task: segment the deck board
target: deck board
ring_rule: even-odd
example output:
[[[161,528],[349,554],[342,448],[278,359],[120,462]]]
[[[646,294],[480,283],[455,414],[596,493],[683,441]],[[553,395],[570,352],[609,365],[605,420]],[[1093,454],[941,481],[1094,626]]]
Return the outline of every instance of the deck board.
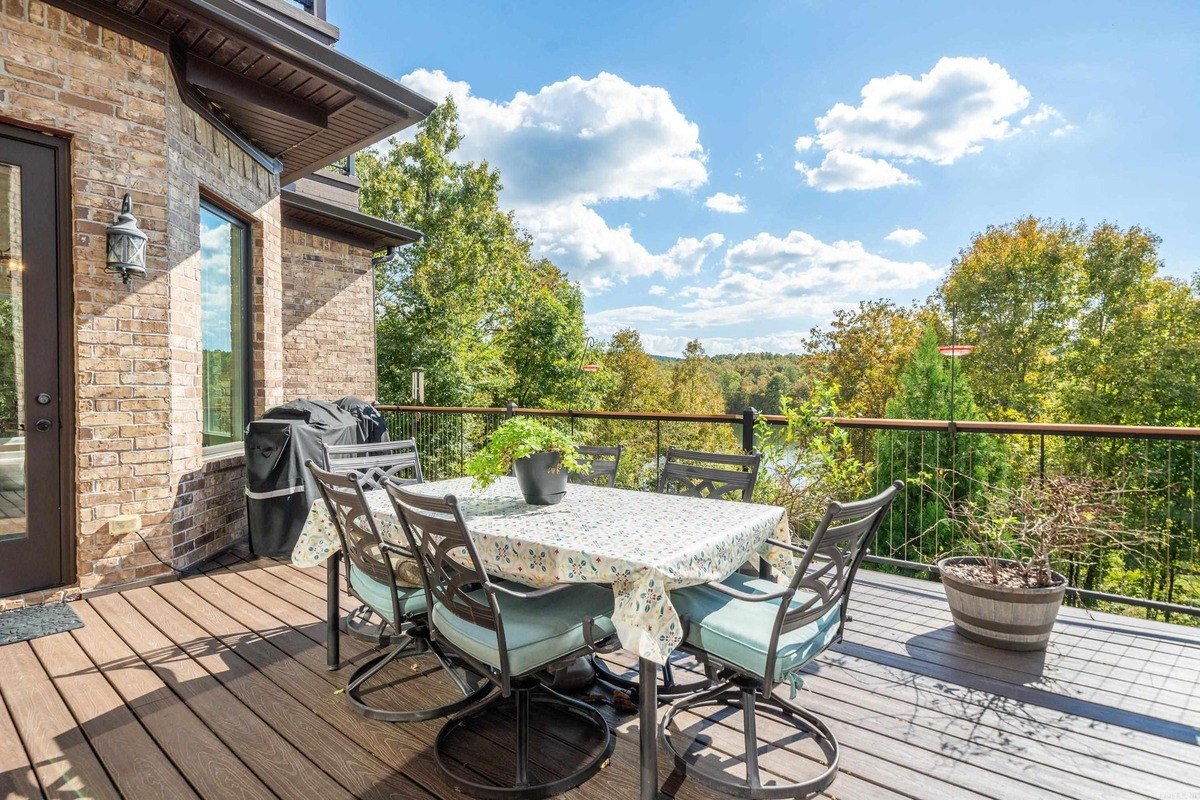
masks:
[[[165,797],[453,798],[458,796],[437,771],[430,748],[441,722],[393,725],[360,718],[336,692],[371,649],[347,636],[342,639],[344,666],[333,673],[324,668],[325,570],[302,570],[282,561],[230,554],[193,577],[74,603],[85,628],[0,649],[0,796]],[[844,800],[1067,798],[1071,800],[1140,800],[1193,794],[1200,783],[1200,629],[1065,608],[1046,655],[999,653],[955,635],[938,584],[864,571],[855,595],[846,640],[811,665],[800,700],[828,720],[843,745],[841,771],[828,796]],[[637,721],[604,708],[618,739],[611,766],[564,798],[607,800],[637,795]],[[813,774],[815,749],[779,723],[760,722],[762,768],[779,781]],[[734,774],[744,768],[736,717],[701,720],[681,714],[679,726],[696,726],[711,743],[709,761]],[[678,775],[660,752],[660,780],[665,793],[680,800],[715,800],[717,795]],[[418,672],[379,691],[380,702],[402,702],[437,677]],[[551,769],[556,754],[570,754],[570,746],[550,730],[538,730],[540,769]],[[480,750],[506,747],[504,723],[476,730]],[[683,657],[676,669],[695,669],[695,662]],[[615,663],[632,663],[627,654],[616,654]]]

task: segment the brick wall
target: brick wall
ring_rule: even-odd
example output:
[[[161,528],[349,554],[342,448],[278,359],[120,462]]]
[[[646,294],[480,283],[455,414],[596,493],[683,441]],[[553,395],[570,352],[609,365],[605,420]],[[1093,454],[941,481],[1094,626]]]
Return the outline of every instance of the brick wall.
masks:
[[[136,535],[112,533],[112,518],[132,516],[154,551],[182,567],[218,550],[244,533],[241,456],[205,461],[201,446],[198,203],[202,191],[249,221],[253,253],[251,286],[254,398],[256,412],[282,401],[285,395],[282,245],[277,180],[181,102],[163,53],[35,0],[0,0],[0,120],[70,136],[75,321],[78,585],[84,590],[160,574],[166,571]],[[130,192],[141,228],[149,235],[146,277],[126,286],[105,270],[105,227],[114,219],[124,192]],[[0,599],[0,608],[21,601]]]
[[[250,281],[253,399],[255,414],[281,402],[282,346],[279,313],[281,299],[280,214],[277,179],[180,100],[174,81],[168,84],[166,123],[170,161],[168,185],[168,258],[171,265],[170,475],[174,486],[169,551],[181,563],[193,563],[230,544],[244,529],[243,456],[205,460],[202,445],[202,396],[200,306],[200,242],[198,225],[201,195],[224,206],[250,224],[251,254]]]
[[[282,311],[285,393],[288,399],[299,398],[334,399],[351,394],[370,400],[375,400],[376,378],[374,327],[374,292],[370,250],[336,241],[310,233],[285,227],[283,231],[283,306]]]

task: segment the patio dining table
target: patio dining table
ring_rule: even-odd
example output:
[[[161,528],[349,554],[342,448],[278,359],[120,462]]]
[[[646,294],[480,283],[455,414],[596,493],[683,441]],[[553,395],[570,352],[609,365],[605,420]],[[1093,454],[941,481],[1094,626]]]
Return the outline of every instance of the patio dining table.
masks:
[[[514,478],[502,478],[481,491],[469,477],[411,485],[410,490],[433,496],[455,495],[486,571],[491,575],[539,588],[561,583],[590,583],[610,585],[614,593],[613,623],[622,646],[639,657],[641,798],[657,798],[656,715],[656,665],[665,664],[682,639],[682,625],[670,598],[670,590],[726,578],[746,562],[762,557],[777,574],[792,574],[791,553],[768,543],[771,538],[789,539],[787,514],[782,507],[573,484],[559,505],[534,507],[525,502]],[[296,565],[311,567],[339,551],[339,543],[326,507],[319,502],[313,506],[291,558]],[[404,535],[385,491],[369,491],[366,496],[383,537],[404,544]]]

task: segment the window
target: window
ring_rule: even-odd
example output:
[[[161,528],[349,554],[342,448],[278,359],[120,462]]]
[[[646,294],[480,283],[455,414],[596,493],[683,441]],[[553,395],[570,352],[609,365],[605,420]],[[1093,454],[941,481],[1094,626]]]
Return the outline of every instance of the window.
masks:
[[[247,225],[206,203],[202,203],[200,212],[201,268],[200,287],[201,309],[203,438],[205,448],[241,442],[247,418],[248,381],[246,291],[247,241]]]

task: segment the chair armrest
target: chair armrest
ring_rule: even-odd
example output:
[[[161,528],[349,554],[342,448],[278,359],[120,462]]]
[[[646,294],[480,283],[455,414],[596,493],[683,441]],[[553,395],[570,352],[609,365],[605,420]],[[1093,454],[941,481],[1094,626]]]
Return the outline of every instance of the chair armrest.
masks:
[[[414,555],[406,549],[390,543],[386,541],[381,540],[379,547],[380,553],[393,553],[407,559],[415,559]]]
[[[790,587],[779,591],[766,594],[750,594],[733,589],[720,582],[711,582],[706,585],[718,592],[733,598],[751,602],[761,602],[784,598],[792,594]]]
[[[798,546],[797,545],[772,538],[768,538],[766,541],[767,543],[777,547],[783,548],[797,554],[802,555],[807,552],[807,548]]]
[[[523,592],[511,589],[507,587],[493,582],[490,582],[485,585],[484,589],[490,593],[500,592],[515,597],[523,599],[533,599],[549,595],[569,588],[571,584],[563,583],[556,584],[552,586]]]

